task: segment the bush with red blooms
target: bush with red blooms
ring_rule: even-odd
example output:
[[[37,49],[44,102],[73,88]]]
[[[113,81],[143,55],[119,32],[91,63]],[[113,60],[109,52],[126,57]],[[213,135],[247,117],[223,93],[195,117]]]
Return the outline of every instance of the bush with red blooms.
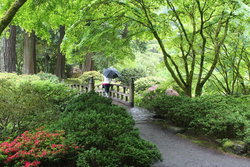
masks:
[[[32,167],[37,167],[41,165],[52,163],[52,164],[56,161],[61,161],[66,159],[74,154],[78,148],[76,145],[69,145],[71,146],[65,144],[64,131],[56,132],[58,133],[53,133],[45,131],[40,131],[33,133],[26,131],[22,135],[17,137],[13,141],[0,143],[0,166],[9,166]]]

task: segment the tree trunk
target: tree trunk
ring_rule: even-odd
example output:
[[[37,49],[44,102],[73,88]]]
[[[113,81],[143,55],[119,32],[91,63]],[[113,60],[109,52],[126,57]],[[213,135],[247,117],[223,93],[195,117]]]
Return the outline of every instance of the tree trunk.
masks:
[[[8,72],[16,72],[16,60],[17,62],[16,53],[16,26],[10,26],[10,31],[9,29],[10,35],[8,39],[6,39],[5,51],[4,55],[5,71]]]
[[[198,97],[202,95],[202,93],[203,85],[199,84],[196,86],[195,93],[195,97]]]
[[[94,62],[93,58],[92,58],[95,53],[88,53],[85,58],[83,70],[83,72],[90,71],[91,71],[95,70],[94,66]]]
[[[14,26],[10,26],[9,34],[10,32],[9,38],[4,37],[2,40],[1,46],[0,57],[0,70],[4,72],[16,72],[16,27]]]
[[[5,42],[6,42],[5,38],[2,38],[0,41],[0,72],[4,72],[4,50]]]
[[[36,72],[36,47],[35,33],[33,32],[30,34],[29,34],[25,32],[24,35],[24,55],[23,72],[25,74],[35,74]]]
[[[185,90],[184,91],[186,96],[191,97],[192,97],[192,87],[190,85],[186,85],[185,88]]]
[[[65,34],[65,28],[64,26],[60,26],[60,30],[59,31],[60,35],[59,40],[58,52],[56,65],[55,72],[54,72],[56,76],[58,76],[60,78],[64,78],[65,74],[65,64],[66,58],[65,60],[65,55],[63,55],[61,51],[61,47],[60,47]]]
[[[14,17],[16,13],[19,9],[27,0],[16,0],[6,12],[3,17],[0,18],[0,36],[6,27],[7,27]]]

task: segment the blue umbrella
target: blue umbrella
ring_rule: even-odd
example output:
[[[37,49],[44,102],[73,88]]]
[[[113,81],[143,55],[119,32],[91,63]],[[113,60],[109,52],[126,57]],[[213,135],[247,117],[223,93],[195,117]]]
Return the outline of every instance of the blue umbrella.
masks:
[[[104,69],[103,74],[105,76],[108,78],[114,79],[113,78],[119,77],[120,73],[114,68],[110,67],[111,68]]]

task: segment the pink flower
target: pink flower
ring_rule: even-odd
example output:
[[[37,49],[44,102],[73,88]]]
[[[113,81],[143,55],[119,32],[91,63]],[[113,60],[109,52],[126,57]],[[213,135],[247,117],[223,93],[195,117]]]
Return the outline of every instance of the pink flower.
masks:
[[[152,87],[148,88],[148,91],[155,91],[156,90],[158,86],[157,85],[153,85],[155,86],[150,86]]]
[[[170,88],[166,90],[166,94],[170,96],[179,96],[179,93],[173,89],[171,88]]]
[[[42,155],[44,158],[47,154],[47,152],[45,151],[44,152],[43,150]]]
[[[35,140],[35,145],[38,145],[39,144],[39,140]]]

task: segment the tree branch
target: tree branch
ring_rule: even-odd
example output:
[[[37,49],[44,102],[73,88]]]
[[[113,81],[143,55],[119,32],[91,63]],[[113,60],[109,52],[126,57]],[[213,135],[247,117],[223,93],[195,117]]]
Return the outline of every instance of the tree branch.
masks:
[[[0,35],[13,19],[15,15],[17,12],[27,0],[16,0],[6,12],[2,18],[0,20]]]

